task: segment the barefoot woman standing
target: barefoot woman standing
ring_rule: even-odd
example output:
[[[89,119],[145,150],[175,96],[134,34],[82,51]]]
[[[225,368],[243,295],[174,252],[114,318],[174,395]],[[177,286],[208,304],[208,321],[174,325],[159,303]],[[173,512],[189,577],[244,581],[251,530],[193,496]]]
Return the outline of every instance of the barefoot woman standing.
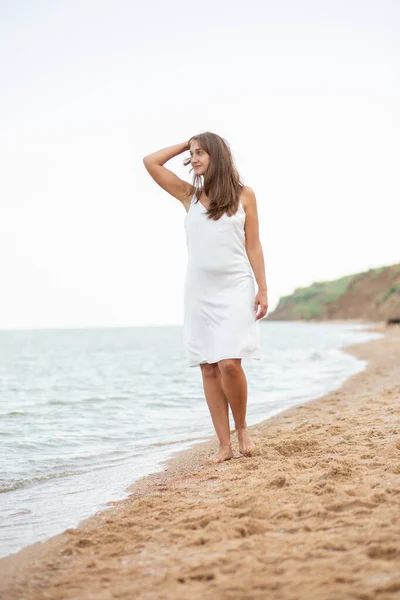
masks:
[[[247,382],[241,363],[243,357],[260,359],[260,336],[258,320],[266,315],[268,306],[263,250],[259,239],[257,205],[253,190],[243,184],[235,166],[228,143],[216,134],[206,132],[192,137],[187,141],[159,150],[145,157],[143,161],[148,172],[161,187],[181,202],[186,210],[185,225],[188,253],[188,261],[185,281],[183,341],[189,367],[200,366],[207,403],[221,447],[207,462],[218,463],[233,457],[230,435],[228,404],[232,410],[240,451],[244,455],[250,455],[255,446],[249,435],[246,424]],[[188,150],[191,156],[183,164],[191,164],[194,173],[192,185],[163,166],[168,160]],[[255,289],[252,269],[258,285],[257,294]]]

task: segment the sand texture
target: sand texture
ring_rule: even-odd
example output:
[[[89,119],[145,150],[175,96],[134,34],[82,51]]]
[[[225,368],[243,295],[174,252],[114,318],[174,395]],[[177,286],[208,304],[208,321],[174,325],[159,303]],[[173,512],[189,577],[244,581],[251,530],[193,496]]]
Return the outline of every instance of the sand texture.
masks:
[[[0,561],[0,598],[8,600],[39,599],[171,599],[300,600],[329,599],[392,600],[400,596],[400,328],[374,327],[385,333],[385,338],[346,348],[351,354],[369,361],[367,369],[351,378],[337,391],[290,409],[250,429],[258,450],[253,457],[241,457],[233,434],[235,458],[218,465],[203,465],[202,461],[217,448],[216,438],[177,455],[168,463],[166,471],[148,477],[133,485],[129,497],[46,542],[36,544]]]

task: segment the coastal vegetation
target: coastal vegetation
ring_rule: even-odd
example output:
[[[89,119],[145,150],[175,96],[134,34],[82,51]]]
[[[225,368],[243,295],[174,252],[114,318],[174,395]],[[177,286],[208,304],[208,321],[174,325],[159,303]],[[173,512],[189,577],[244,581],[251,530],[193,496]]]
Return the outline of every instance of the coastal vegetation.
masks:
[[[363,272],[345,276],[331,281],[316,281],[309,286],[296,288],[292,294],[281,297],[275,310],[267,316],[267,320],[308,320],[351,319],[383,320],[400,317],[400,264],[371,269]]]

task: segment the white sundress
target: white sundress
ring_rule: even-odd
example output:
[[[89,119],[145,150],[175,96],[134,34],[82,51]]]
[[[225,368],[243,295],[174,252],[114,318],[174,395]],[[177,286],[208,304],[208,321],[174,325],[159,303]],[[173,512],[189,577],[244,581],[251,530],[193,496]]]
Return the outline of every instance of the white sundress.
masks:
[[[184,222],[188,254],[188,260],[184,286],[184,321],[182,333],[182,339],[188,367],[194,367],[204,363],[214,363],[227,358],[246,358],[261,359],[259,323],[254,310],[255,286],[251,267],[245,248],[245,236],[244,227],[246,215],[241,202],[235,215],[229,216],[225,213],[216,221],[209,219],[204,205],[193,196]]]

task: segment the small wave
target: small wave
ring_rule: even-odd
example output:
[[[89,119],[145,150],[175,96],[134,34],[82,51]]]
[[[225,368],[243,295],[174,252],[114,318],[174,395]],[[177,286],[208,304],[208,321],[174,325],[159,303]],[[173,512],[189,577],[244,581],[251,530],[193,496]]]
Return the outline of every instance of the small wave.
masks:
[[[203,441],[205,437],[194,437],[190,438],[187,438],[178,440],[158,442],[146,444],[146,446],[151,447],[170,446],[176,444],[199,441]]]
[[[58,473],[52,473],[41,476],[34,477],[17,480],[9,482],[0,482],[0,493],[5,493],[29,487],[33,485],[43,483],[50,480],[57,478],[62,478],[72,476],[79,474],[85,473],[88,471],[83,469],[71,471],[71,470]]]
[[[109,399],[105,397],[84,397],[80,399],[79,398],[78,404],[83,403],[93,404],[107,401]]]
[[[66,402],[61,400],[52,400],[47,402],[47,405],[67,405],[71,404],[70,402]]]
[[[82,397],[77,400],[69,401],[56,399],[52,400],[49,400],[45,403],[48,407],[49,405],[53,406],[62,405],[60,406],[66,405],[72,407],[83,404],[94,404],[103,402],[109,399],[102,397]]]
[[[27,414],[23,411],[10,411],[12,412],[5,413],[1,415],[0,414],[0,418],[6,418],[18,416],[24,416]]]

